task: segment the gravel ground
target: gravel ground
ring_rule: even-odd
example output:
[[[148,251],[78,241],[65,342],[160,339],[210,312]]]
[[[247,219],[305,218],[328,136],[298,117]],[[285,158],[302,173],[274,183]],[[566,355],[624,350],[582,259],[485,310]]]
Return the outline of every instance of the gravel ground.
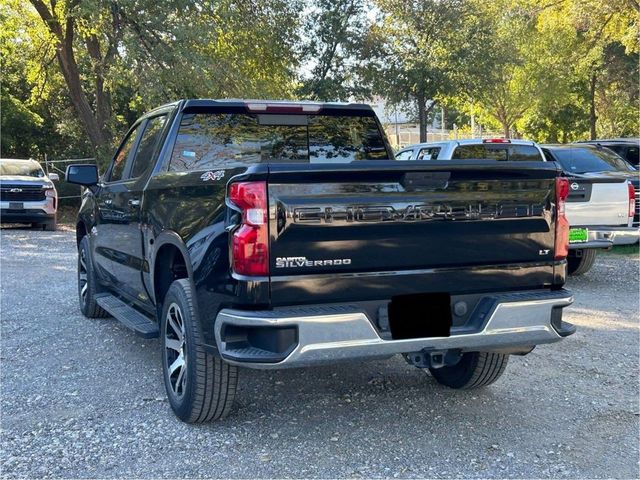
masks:
[[[214,424],[191,426],[179,422],[169,409],[162,382],[158,340],[142,340],[112,319],[88,320],[81,315],[77,306],[73,232],[1,230],[1,425],[0,462],[2,477],[193,477],[243,478],[288,477],[487,477],[640,478],[638,462],[639,257],[601,254],[592,272],[569,283],[577,302],[567,310],[566,319],[579,327],[578,333],[559,344],[540,346],[527,357],[513,357],[502,380],[482,391],[458,392],[437,385],[431,377],[400,359],[277,372],[242,371],[236,409],[229,418]]]

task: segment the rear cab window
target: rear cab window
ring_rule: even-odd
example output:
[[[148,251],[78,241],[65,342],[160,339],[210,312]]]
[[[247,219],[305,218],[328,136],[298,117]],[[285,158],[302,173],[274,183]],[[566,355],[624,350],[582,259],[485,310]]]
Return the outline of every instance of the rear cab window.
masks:
[[[488,144],[466,145],[460,145],[455,148],[452,159],[456,160],[475,159],[484,159],[502,161],[544,161],[544,160],[538,148],[532,145],[519,145],[502,143]]]
[[[169,171],[198,170],[216,168],[235,168],[257,163],[347,163],[366,160],[388,160],[389,156],[383,134],[373,114],[369,115],[341,113],[337,114],[292,114],[229,112],[222,113],[197,112],[183,114],[171,157]]]

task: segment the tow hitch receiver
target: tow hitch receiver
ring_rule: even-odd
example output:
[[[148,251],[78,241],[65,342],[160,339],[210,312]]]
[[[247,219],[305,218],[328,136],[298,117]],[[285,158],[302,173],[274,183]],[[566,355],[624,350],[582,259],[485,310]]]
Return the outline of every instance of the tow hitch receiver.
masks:
[[[457,364],[460,360],[462,355],[461,351],[456,349],[450,350],[429,350],[425,349],[421,351],[405,354],[405,358],[407,362],[419,368],[440,368]]]

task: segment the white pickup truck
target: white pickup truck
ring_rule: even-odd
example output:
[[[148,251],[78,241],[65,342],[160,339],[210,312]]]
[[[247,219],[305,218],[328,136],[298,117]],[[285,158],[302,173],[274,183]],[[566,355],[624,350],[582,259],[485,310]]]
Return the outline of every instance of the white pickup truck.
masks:
[[[509,161],[556,161],[570,181],[570,192],[566,205],[566,215],[571,226],[570,239],[570,253],[568,257],[568,274],[573,275],[584,274],[592,267],[599,249],[608,249],[615,245],[634,244],[640,237],[640,229],[633,223],[636,206],[635,191],[638,187],[638,172],[609,150],[589,145],[538,145],[532,141],[499,139],[467,139],[453,141],[433,142],[414,145],[398,150],[396,160],[440,160],[489,159]]]

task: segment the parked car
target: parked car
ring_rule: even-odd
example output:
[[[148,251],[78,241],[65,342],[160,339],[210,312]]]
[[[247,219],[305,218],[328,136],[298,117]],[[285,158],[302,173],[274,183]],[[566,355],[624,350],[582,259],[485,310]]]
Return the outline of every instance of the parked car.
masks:
[[[144,337],[160,337],[164,381],[170,405],[179,418],[191,423],[220,418],[230,412],[240,368],[275,369],[402,354],[410,364],[429,370],[438,382],[453,388],[476,388],[495,382],[504,372],[510,354],[527,354],[538,344],[558,342],[576,329],[562,320],[562,309],[572,303],[572,295],[564,289],[569,232],[563,206],[570,187],[554,163],[467,162],[397,162],[372,109],[368,105],[242,101],[186,100],[155,109],[137,121],[124,139],[105,175],[100,180],[94,165],[70,165],[66,181],[87,186],[77,220],[79,304],[86,317],[112,315]]]
[[[545,161],[542,152],[538,145],[531,141],[512,139],[493,138],[491,139],[468,139],[423,143],[414,145],[403,148],[396,153],[396,160],[453,160],[488,159],[502,161]]]
[[[58,200],[57,191],[53,182],[58,180],[58,175],[54,173],[47,176],[39,163],[34,160],[10,159],[0,159],[0,223],[25,223],[41,227],[45,230],[56,230],[57,224],[57,212]]]
[[[636,169],[640,168],[640,138],[618,138],[616,139],[606,139],[575,142],[581,144],[588,144],[605,147],[613,151],[634,167]]]
[[[566,214],[571,226],[568,272],[571,276],[585,273],[593,266],[598,249],[608,249],[615,245],[631,244],[638,241],[638,228],[634,221],[634,214],[637,222],[637,203],[638,179],[637,172],[614,153],[601,147],[574,144],[566,146],[557,146],[563,161],[559,163],[563,169],[563,174],[570,179],[571,190],[566,206]],[[468,139],[466,140],[426,143],[403,148],[396,155],[396,159],[417,159],[421,157],[440,160],[472,160],[476,158],[491,158],[503,161],[555,161],[556,146],[549,146],[546,158],[540,145],[530,141],[501,139]],[[571,165],[566,158],[575,156],[576,165]]]
[[[637,243],[639,238],[637,195],[639,188],[638,172],[630,166],[617,155],[607,149],[595,146],[570,144],[571,145],[542,145],[543,150],[547,158],[557,162],[563,169],[570,182],[570,192],[567,202],[567,216],[572,227],[571,250],[568,260],[569,271],[576,275],[585,273],[593,266],[598,248],[610,248],[609,241],[615,245],[624,245]],[[621,183],[626,183],[626,196],[624,190],[620,187]]]

